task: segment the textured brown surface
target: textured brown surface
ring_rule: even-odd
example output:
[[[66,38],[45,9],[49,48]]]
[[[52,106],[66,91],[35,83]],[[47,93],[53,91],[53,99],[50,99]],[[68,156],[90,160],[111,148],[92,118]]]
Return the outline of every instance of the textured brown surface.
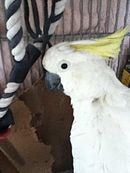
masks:
[[[51,153],[53,156],[54,162],[52,168],[53,172],[57,172],[72,169],[72,163],[71,148],[69,140],[70,130],[73,117],[72,116],[72,111],[69,98],[67,97],[63,94],[59,92],[51,92],[47,90],[44,86],[42,81],[37,84],[37,85],[20,97],[24,103],[28,106],[32,113],[32,117],[31,124],[36,130],[37,136],[38,134],[38,139],[45,144],[50,145],[51,147]]]
[[[0,152],[0,173],[18,173],[17,169],[13,166],[13,165],[1,151]]]
[[[15,125],[12,129],[12,133],[9,137],[9,143],[11,143],[11,144],[8,148],[8,150],[13,150],[12,154],[8,152],[7,154],[10,159],[17,168],[18,169],[20,173],[37,173],[35,172],[42,173],[51,173],[51,167],[53,162],[53,158],[51,154],[50,155],[50,150],[51,146],[50,145],[46,145],[38,141],[37,137],[35,133],[35,129],[31,127],[30,123],[32,118],[32,114],[28,108],[24,103],[24,102],[17,100],[12,104],[11,108],[12,108],[15,119],[16,124]],[[8,166],[8,165],[5,161],[5,165]],[[14,154],[15,152],[15,156],[14,158]],[[14,172],[9,172],[12,173]]]

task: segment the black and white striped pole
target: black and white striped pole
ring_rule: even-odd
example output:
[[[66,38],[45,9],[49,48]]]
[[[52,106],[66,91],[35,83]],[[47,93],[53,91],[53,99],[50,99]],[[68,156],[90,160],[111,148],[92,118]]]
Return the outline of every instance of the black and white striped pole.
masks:
[[[43,34],[41,30],[40,33],[36,34],[36,36],[34,40],[34,43],[30,44],[28,44],[26,48],[24,45],[22,24],[21,21],[21,13],[20,9],[22,1],[23,0],[5,0],[6,18],[7,38],[9,39],[11,50],[15,63],[10,74],[10,77],[2,96],[0,100],[0,139],[5,138],[7,135],[10,128],[14,123],[14,121],[11,110],[9,108],[10,104],[11,104],[16,92],[18,89],[20,85],[24,80],[27,74],[31,67],[40,56],[43,53],[45,53],[46,46],[49,42],[49,40],[54,32],[59,20],[62,16],[65,6],[65,4],[67,0],[53,0],[53,2],[50,16],[48,16],[47,1],[48,0],[45,0],[45,6],[44,10],[45,10],[44,14],[46,15],[46,19],[44,25]],[[29,19],[26,20],[26,15],[25,17],[25,21],[26,25],[29,24]],[[27,0],[24,0],[25,5],[29,6]],[[28,32],[31,34],[29,29]],[[25,7],[25,11],[26,13],[26,9]]]

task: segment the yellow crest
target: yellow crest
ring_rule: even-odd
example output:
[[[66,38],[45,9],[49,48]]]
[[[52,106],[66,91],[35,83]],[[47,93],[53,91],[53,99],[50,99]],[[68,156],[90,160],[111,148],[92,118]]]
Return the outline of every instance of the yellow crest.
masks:
[[[76,43],[76,42],[71,44],[70,46],[76,50],[82,52],[92,53],[93,54],[98,55],[105,58],[117,58],[120,51],[121,44],[125,35],[126,35],[128,31],[127,27],[123,29],[120,29],[116,32],[108,36],[102,38],[96,39],[95,39],[93,43],[86,42],[85,44],[85,41],[81,41],[81,43]]]

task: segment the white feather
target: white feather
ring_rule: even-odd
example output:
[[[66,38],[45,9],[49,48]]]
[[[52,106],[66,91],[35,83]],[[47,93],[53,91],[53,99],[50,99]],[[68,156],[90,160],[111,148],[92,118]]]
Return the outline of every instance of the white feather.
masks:
[[[71,97],[71,101],[74,112],[74,121],[72,126],[70,139],[72,146],[72,151],[74,162],[74,173],[130,173],[130,90],[128,89],[119,82],[111,68],[107,66],[105,60],[100,57],[90,54],[85,53],[77,52],[70,48],[69,43],[62,43],[55,46],[48,50],[44,58],[43,63],[44,67],[50,72],[55,73],[59,75],[64,88],[64,92]],[[65,70],[60,70],[60,65],[64,60],[69,64],[69,68]]]

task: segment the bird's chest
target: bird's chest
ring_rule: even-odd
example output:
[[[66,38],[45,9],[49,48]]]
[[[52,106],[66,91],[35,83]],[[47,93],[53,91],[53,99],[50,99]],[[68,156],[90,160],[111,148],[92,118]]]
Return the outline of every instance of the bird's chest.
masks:
[[[91,118],[85,119],[85,114],[83,119],[76,119],[73,123],[71,131],[71,138],[70,136],[72,147],[72,151],[74,159],[74,164],[77,170],[80,168],[86,173],[85,171],[91,172],[96,171],[99,173],[109,172],[112,171],[112,173],[116,173],[122,170],[123,172],[124,168],[124,164],[125,166],[129,161],[129,166],[130,164],[130,146],[128,137],[124,135],[123,130],[120,123],[116,122],[115,121],[111,116],[107,114],[103,116],[99,114],[97,114]],[[81,169],[80,170],[75,173],[77,173],[81,172]],[[105,171],[105,170],[109,170],[110,171]],[[80,166],[76,166],[80,164]],[[130,172],[130,167],[129,170]]]

